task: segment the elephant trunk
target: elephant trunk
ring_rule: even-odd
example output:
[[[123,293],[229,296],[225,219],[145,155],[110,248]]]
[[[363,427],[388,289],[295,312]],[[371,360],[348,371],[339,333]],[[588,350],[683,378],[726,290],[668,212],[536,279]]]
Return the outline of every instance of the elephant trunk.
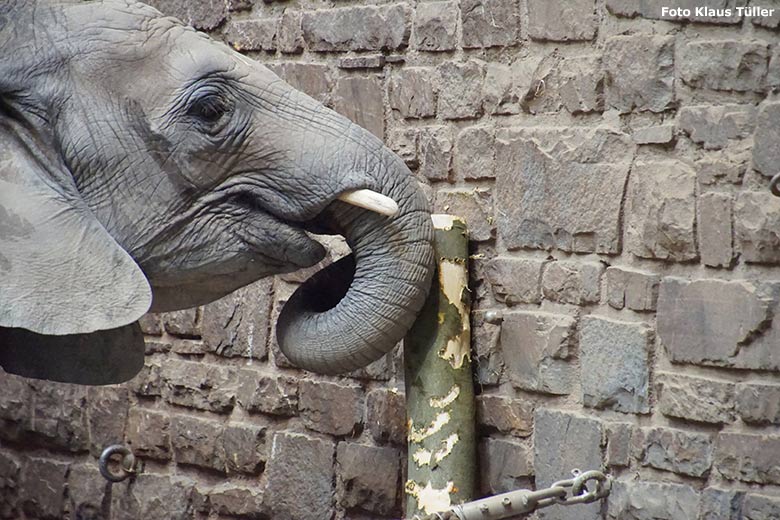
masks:
[[[381,357],[392,349],[411,327],[427,296],[433,271],[432,226],[427,201],[403,162],[386,149],[382,149],[379,171],[364,187],[391,197],[399,204],[399,213],[393,217],[387,217],[337,201],[330,204],[322,216],[346,238],[352,254],[330,265],[305,282],[291,297],[282,310],[277,323],[277,337],[280,348],[293,363],[307,370],[327,374],[336,374],[358,369]]]

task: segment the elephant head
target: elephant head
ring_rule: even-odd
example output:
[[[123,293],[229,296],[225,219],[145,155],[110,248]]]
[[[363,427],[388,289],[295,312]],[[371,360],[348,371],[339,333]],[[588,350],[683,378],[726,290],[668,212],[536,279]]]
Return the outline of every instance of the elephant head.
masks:
[[[5,370],[27,376],[89,384],[113,383],[131,378],[143,365],[143,342],[137,321],[147,310],[168,311],[206,304],[262,277],[315,265],[326,252],[307,232],[343,234],[354,253],[325,268],[300,287],[282,310],[277,326],[278,343],[289,358],[303,368],[323,373],[341,373],[367,364],[389,351],[410,327],[426,296],[432,274],[431,225],[427,202],[405,164],[372,135],[288,85],[263,66],[143,4],[122,0],[6,0],[0,7],[0,363]]]

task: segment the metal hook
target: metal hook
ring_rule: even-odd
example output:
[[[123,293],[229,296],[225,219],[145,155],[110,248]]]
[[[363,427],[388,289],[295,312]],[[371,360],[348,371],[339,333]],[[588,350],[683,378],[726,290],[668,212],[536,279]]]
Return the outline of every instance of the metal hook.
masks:
[[[104,449],[99,459],[99,469],[102,476],[110,482],[117,483],[125,480],[136,473],[136,460],[134,455],[130,449],[126,446],[117,444],[118,445],[112,445]],[[115,455],[122,455],[120,466],[121,473],[113,473],[109,467],[110,458]]]

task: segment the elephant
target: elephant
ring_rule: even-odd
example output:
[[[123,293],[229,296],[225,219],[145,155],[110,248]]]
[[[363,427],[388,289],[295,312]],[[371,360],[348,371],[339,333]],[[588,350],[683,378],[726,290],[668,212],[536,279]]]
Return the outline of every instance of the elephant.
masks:
[[[129,0],[4,0],[0,5],[0,363],[6,372],[36,378],[90,385],[118,383],[132,378],[144,365],[144,343],[138,320],[146,313],[180,310],[209,303],[261,278],[313,266],[327,253],[311,234],[341,234],[353,253],[319,271],[299,287],[283,307],[276,324],[278,344],[289,360],[305,370],[334,375],[363,367],[391,350],[410,328],[423,304],[433,277],[432,227],[428,200],[405,163],[372,134],[285,83],[268,68],[151,7]]]

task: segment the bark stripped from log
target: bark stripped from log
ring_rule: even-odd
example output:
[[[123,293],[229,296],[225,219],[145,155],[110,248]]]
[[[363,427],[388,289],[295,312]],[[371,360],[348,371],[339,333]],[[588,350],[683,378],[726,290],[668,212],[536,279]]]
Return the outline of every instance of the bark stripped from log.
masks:
[[[407,497],[406,516],[446,511],[453,505],[474,499],[476,483],[475,411],[470,352],[470,294],[468,288],[468,236],[464,220],[448,215],[433,215],[435,235],[434,249],[437,260],[437,267],[431,292],[420,315],[405,340],[405,372],[407,407],[408,463],[408,479],[404,487]]]

